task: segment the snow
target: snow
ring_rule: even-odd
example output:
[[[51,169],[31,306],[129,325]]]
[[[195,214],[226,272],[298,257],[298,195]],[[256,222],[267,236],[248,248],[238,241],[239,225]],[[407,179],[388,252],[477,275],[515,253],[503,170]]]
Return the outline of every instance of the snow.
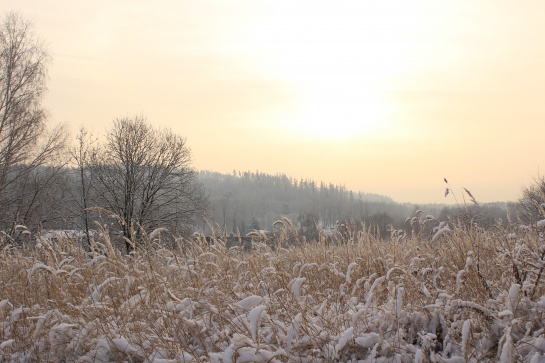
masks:
[[[0,301],[0,313],[1,313],[5,306],[9,305],[9,300],[7,299],[3,299],[5,300]]]
[[[92,302],[94,303],[98,303],[100,298],[100,294],[101,290],[105,288],[106,286],[112,282],[120,279],[115,277],[112,277],[108,278],[98,286],[95,288],[90,297]]]
[[[376,333],[365,333],[355,338],[355,343],[364,348],[370,348],[375,346],[379,344],[381,341],[380,335]]]
[[[539,358],[542,357],[541,353],[537,352],[533,355],[533,356],[531,360],[530,359],[530,363],[539,363],[543,361]]]
[[[519,299],[519,297],[520,285],[516,284],[513,284],[510,289],[509,292],[509,310],[514,313],[518,305]]]
[[[248,315],[248,319],[250,324],[250,329],[253,341],[257,341],[257,332],[259,323],[259,319],[263,311],[267,309],[265,305],[260,305],[252,309]]]
[[[501,343],[500,346],[501,348],[500,363],[513,363],[514,361],[514,350],[513,343],[511,335],[511,329],[510,327],[506,329],[505,336],[504,335],[505,340],[503,342],[503,346]]]
[[[28,272],[28,277],[30,278],[34,272],[39,270],[42,269],[52,274],[54,273],[54,272],[53,268],[42,263],[36,263]]]
[[[291,288],[295,296],[295,300],[299,300],[301,296],[301,288],[302,284],[306,281],[306,278],[305,278],[299,277],[301,278],[295,278],[290,282]]]
[[[434,230],[435,233],[433,237],[432,236],[432,241],[434,241],[438,239],[441,236],[446,233],[452,233],[452,231],[449,227],[448,224],[444,224],[444,222],[440,222],[442,223],[438,226],[440,227],[435,227]]]
[[[351,283],[351,278],[353,270],[359,265],[355,262],[353,262],[348,265],[348,266],[346,274],[346,281],[347,283]]]
[[[421,287],[420,290],[425,297],[429,299],[431,299],[432,298],[431,294],[427,288],[424,283],[421,283]]]
[[[261,296],[255,295],[251,295],[241,300],[234,304],[235,305],[240,308],[243,309],[247,310],[251,309],[260,304],[263,302],[263,298]]]
[[[426,361],[425,355],[424,354],[421,349],[418,349],[416,353],[415,354],[415,358],[414,362],[417,363],[425,363]]]
[[[347,329],[341,334],[335,347],[335,352],[340,352],[346,345],[349,341],[353,339],[354,335],[354,329],[355,328],[351,327]]]
[[[130,344],[126,338],[114,338],[116,339],[112,339],[112,341],[115,347],[120,351],[127,354],[139,356],[140,354],[139,350],[135,348]]]
[[[403,294],[404,288],[402,287],[398,287],[397,291],[396,306],[396,314],[397,318],[400,318],[402,313],[402,308]]]
[[[293,321],[288,330],[288,332],[286,340],[286,348],[289,352],[291,348],[294,340],[294,338],[298,331],[299,325],[301,322],[302,318],[302,314],[300,313],[298,314],[297,314],[293,320]]]
[[[280,349],[274,352],[264,349],[259,349],[252,347],[242,347],[237,350],[238,357],[236,360],[237,363],[260,362],[267,362],[276,363],[281,361],[274,358],[277,356],[285,355],[284,350]]]
[[[0,350],[3,350],[12,346],[15,341],[14,339],[10,339],[5,341],[0,344]]]
[[[360,245],[318,246],[315,251],[304,249],[272,250],[264,246],[249,252],[229,250],[219,244],[213,249],[190,245],[180,253],[167,250],[136,252],[128,256],[72,255],[64,250],[50,250],[50,245],[39,251],[29,249],[34,255],[18,257],[3,263],[11,268],[3,272],[3,292],[14,276],[23,276],[14,293],[6,293],[0,302],[0,355],[7,361],[15,361],[88,362],[135,361],[164,363],[209,361],[218,363],[237,362],[477,362],[482,356],[485,362],[545,362],[545,324],[542,320],[545,309],[545,298],[542,281],[537,284],[535,296],[531,298],[542,261],[541,239],[531,240],[527,233],[543,233],[533,228],[517,240],[506,240],[507,231],[498,232],[496,249],[481,249],[481,255],[472,252],[486,237],[485,233],[468,242],[466,247],[444,243],[430,243],[433,235],[448,226],[444,224],[421,245],[407,237],[400,246],[395,239],[383,244],[366,241]],[[516,258],[525,285],[515,285],[512,270],[500,264],[509,263]],[[476,276],[478,265],[492,289],[489,294]],[[19,290],[30,286],[22,300]],[[457,243],[458,232],[448,237]],[[14,273],[17,262],[23,267]]]
[[[469,319],[464,322],[462,329],[462,353],[464,357],[464,360],[467,362],[470,351],[470,339],[472,324],[470,319]]]
[[[151,232],[148,237],[150,241],[152,241],[156,238],[155,237],[162,233],[167,231],[167,229],[165,228],[157,228]]]

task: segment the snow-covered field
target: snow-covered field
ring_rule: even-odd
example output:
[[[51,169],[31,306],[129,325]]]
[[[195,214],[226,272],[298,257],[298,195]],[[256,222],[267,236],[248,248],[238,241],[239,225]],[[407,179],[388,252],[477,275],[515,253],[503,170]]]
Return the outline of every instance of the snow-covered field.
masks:
[[[0,258],[0,361],[93,362],[463,362],[545,362],[545,308],[544,245],[540,226],[463,230],[452,225],[428,238],[394,238],[390,241],[377,241],[362,231],[345,237],[340,245],[327,245],[323,241],[285,248],[286,240],[297,238],[286,221],[286,231],[268,245],[259,243],[248,253],[237,247],[227,250],[219,239],[212,245],[184,239],[175,250],[159,248],[158,234],[151,233],[138,252],[126,256],[112,248],[106,234],[95,246],[96,251],[88,255],[69,238],[53,242],[43,238],[32,244],[17,248],[4,245]]]

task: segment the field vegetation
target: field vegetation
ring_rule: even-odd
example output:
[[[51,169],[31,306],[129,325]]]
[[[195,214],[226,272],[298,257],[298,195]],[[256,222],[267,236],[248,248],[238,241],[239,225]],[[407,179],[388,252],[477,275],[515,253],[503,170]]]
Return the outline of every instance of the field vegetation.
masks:
[[[352,223],[341,232],[311,242],[299,237],[297,229],[289,219],[281,219],[275,224],[275,236],[268,237],[257,231],[252,233],[256,240],[250,250],[239,246],[227,248],[219,231],[211,244],[198,234],[191,239],[177,239],[167,247],[164,239],[169,233],[162,229],[140,234],[141,238],[128,256],[112,243],[108,231],[104,228],[93,238],[90,252],[78,238],[46,238],[29,234],[22,225],[17,227],[26,242],[16,246],[5,236],[0,254],[0,356],[3,361],[84,362],[349,362],[543,362],[545,358],[545,297],[543,221],[528,225],[497,226],[485,230],[474,224],[453,220],[441,223],[419,212],[412,220],[414,224],[435,226],[430,234],[399,235],[393,231],[391,239],[379,240]]]

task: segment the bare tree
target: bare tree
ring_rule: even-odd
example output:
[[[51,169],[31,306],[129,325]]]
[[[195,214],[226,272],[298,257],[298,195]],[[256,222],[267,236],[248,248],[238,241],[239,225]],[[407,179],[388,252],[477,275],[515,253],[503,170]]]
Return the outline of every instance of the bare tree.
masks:
[[[78,144],[70,149],[71,162],[75,164],[75,168],[70,170],[69,177],[64,179],[65,183],[64,188],[70,196],[65,204],[67,216],[77,227],[85,232],[87,247],[90,247],[90,225],[91,213],[89,209],[92,197],[91,193],[92,177],[89,166],[89,162],[93,158],[92,153],[95,152],[96,139],[82,126],[76,138]]]
[[[4,222],[16,219],[18,214],[13,212],[13,202],[21,199],[21,195],[12,195],[15,191],[24,193],[29,191],[18,188],[22,181],[37,176],[36,169],[53,161],[65,144],[66,136],[62,127],[58,127],[50,133],[46,132],[47,113],[41,105],[46,89],[47,65],[50,59],[47,51],[40,41],[33,34],[31,24],[15,13],[8,13],[2,20],[0,27],[0,204]],[[45,182],[52,179],[46,177]],[[20,206],[15,206],[17,211]]]
[[[206,200],[203,189],[196,179],[196,174],[190,166],[191,154],[185,139],[169,130],[155,130],[142,116],[117,118],[107,136],[106,144],[95,153],[91,165],[91,172],[95,181],[93,185],[97,205],[105,208],[120,216],[123,235],[130,240],[134,240],[138,232],[137,226],[147,229],[162,226],[177,230],[192,222],[195,217],[202,216],[206,207]],[[131,249],[130,243],[126,243],[127,251]]]
[[[536,222],[545,218],[545,177],[539,176],[535,178],[533,185],[522,189],[522,197],[519,199],[517,204],[518,216],[524,223],[531,224]]]

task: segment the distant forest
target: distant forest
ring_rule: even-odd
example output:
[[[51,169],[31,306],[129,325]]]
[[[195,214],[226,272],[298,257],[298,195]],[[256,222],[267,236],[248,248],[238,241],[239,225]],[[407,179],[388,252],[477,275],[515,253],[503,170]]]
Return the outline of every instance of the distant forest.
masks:
[[[144,226],[147,231],[163,225],[173,232],[190,234],[201,229],[206,234],[211,233],[210,224],[229,235],[245,235],[254,230],[272,231],[274,222],[284,217],[288,217],[308,240],[315,239],[320,231],[326,232],[336,228],[340,224],[352,224],[361,229],[363,225],[377,237],[390,237],[392,230],[403,230],[407,233],[413,232],[413,226],[406,220],[414,218],[419,210],[418,219],[425,219],[431,215],[434,222],[427,225],[434,227],[441,221],[453,221],[461,216],[478,219],[479,225],[491,226],[500,222],[506,225],[508,213],[512,217],[518,215],[517,203],[472,204],[464,205],[398,203],[386,196],[348,190],[345,186],[305,179],[295,179],[284,174],[272,175],[260,172],[235,172],[227,174],[211,171],[197,171],[194,186],[191,193],[202,199],[202,207],[191,221],[175,220],[186,223],[183,231],[172,224],[167,224],[164,219],[149,227]],[[89,220],[91,230],[96,228],[95,221],[104,220],[112,230],[118,229],[114,219],[107,216],[117,214],[109,208],[97,209],[101,204],[95,195],[103,188],[89,170],[85,172],[85,184],[80,183],[81,170],[67,167],[37,167],[22,184],[13,185],[15,189],[6,195],[14,196],[10,203],[4,203],[2,225],[3,230],[17,229],[13,221],[23,224],[32,231],[44,230],[85,230],[85,215]],[[81,188],[83,184],[89,190],[85,196],[90,209],[83,215],[81,200]],[[181,205],[192,205],[191,198],[180,200]],[[168,212],[173,206],[161,205],[161,211]]]
[[[338,223],[344,223],[348,221],[365,222],[366,227],[383,236],[388,236],[392,229],[405,229],[408,218],[412,218],[418,210],[422,210],[421,217],[433,216],[437,221],[447,221],[462,215],[478,218],[481,224],[507,223],[508,210],[515,207],[504,202],[484,205],[462,205],[397,203],[389,197],[376,194],[348,190],[345,186],[305,179],[295,179],[284,174],[273,175],[260,172],[234,171],[230,174],[224,174],[212,171],[199,171],[198,179],[209,194],[208,218],[214,225],[222,228],[229,234],[245,234],[253,230],[270,230],[274,222],[283,216],[291,219],[300,230],[311,229],[326,230],[335,228]],[[209,228],[204,224],[202,227],[206,232]]]

